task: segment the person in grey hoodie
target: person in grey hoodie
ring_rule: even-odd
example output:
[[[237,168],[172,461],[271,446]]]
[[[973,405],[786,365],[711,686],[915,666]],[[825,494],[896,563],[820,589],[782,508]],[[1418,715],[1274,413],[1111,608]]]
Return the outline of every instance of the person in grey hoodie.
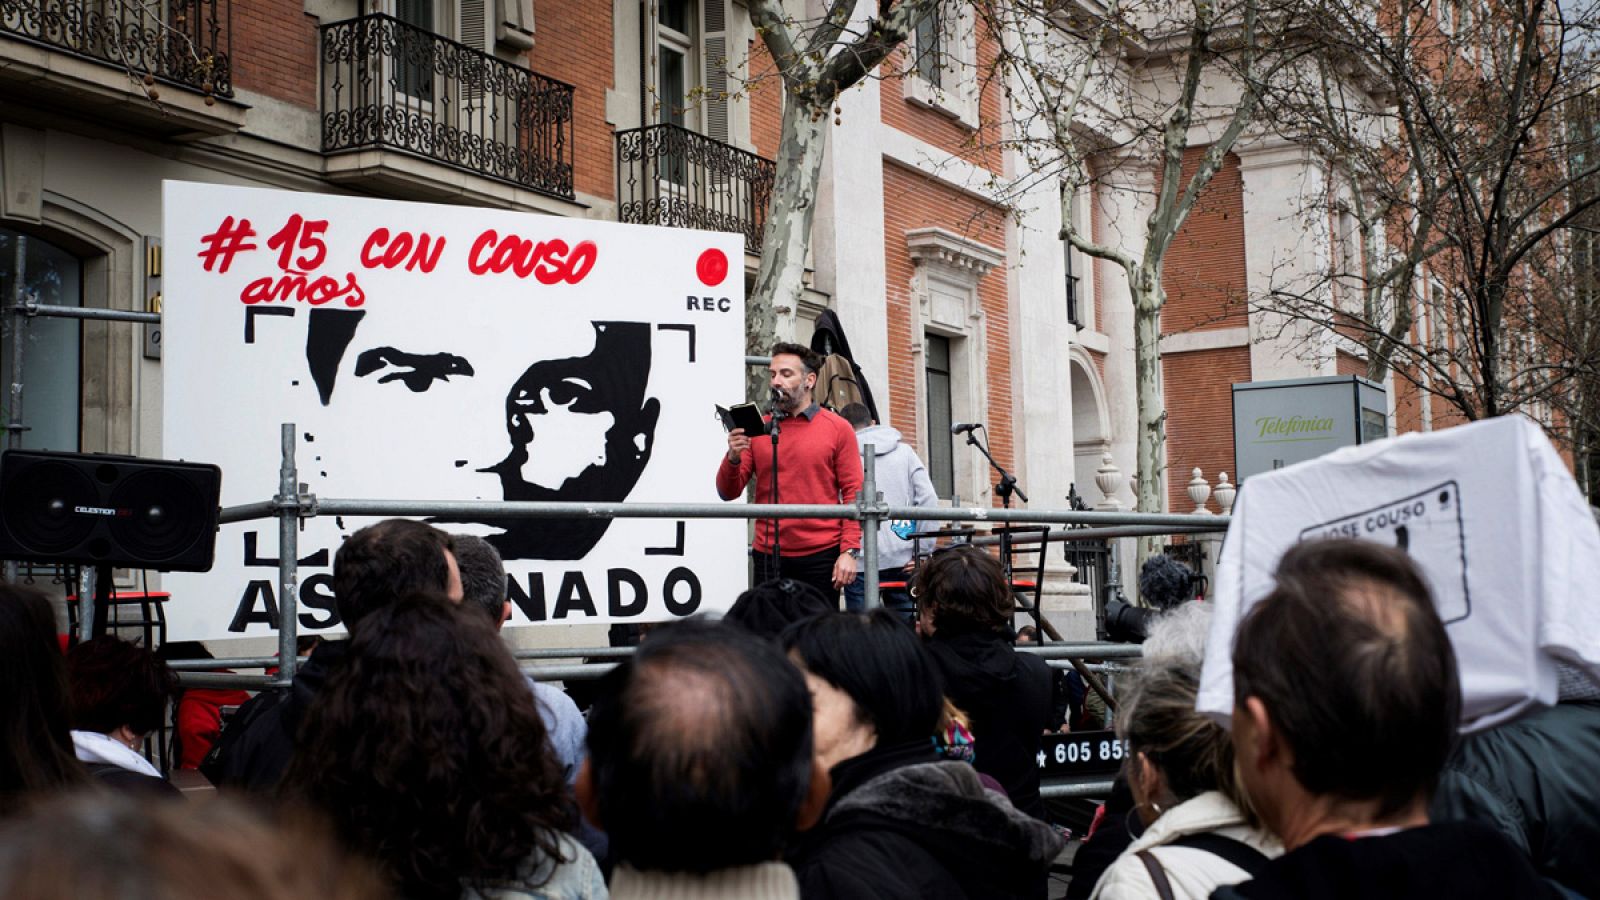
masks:
[[[838,412],[855,430],[858,445],[864,449],[869,444],[874,447],[876,485],[888,506],[935,507],[938,499],[924,464],[910,446],[902,442],[902,434],[892,427],[874,424],[866,407],[859,403],[850,403]],[[877,535],[879,582],[908,582],[914,547],[909,535],[923,527],[934,527],[910,520],[886,520],[880,524]],[[900,614],[909,624],[912,611],[911,597],[904,589],[883,591],[884,605]],[[855,580],[844,588],[846,609],[860,612],[864,607],[864,575],[858,574]]]

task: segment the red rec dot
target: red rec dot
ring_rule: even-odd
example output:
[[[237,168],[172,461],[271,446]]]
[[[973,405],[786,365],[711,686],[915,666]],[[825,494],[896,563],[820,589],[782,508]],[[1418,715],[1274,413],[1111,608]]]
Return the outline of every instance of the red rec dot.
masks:
[[[726,256],[722,251],[713,248],[705,251],[699,256],[696,266],[697,276],[706,286],[714,286],[723,282],[727,277],[729,270],[729,264]]]

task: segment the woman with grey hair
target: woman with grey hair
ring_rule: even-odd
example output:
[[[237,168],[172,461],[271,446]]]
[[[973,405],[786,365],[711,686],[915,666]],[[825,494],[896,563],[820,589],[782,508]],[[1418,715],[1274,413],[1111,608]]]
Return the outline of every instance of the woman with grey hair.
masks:
[[[1259,865],[1284,852],[1278,841],[1251,823],[1247,802],[1235,775],[1233,750],[1228,731],[1194,709],[1210,609],[1202,604],[1187,604],[1155,620],[1146,644],[1146,660],[1118,715],[1118,730],[1130,750],[1125,769],[1144,831],[1102,875],[1091,897],[1095,900],[1208,898],[1216,887],[1245,881]]]

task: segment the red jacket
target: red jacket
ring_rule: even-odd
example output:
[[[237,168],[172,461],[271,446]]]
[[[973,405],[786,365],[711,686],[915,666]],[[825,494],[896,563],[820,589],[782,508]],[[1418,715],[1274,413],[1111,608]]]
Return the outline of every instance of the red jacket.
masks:
[[[221,711],[224,706],[240,706],[249,701],[252,694],[242,689],[192,688],[184,691],[175,717],[181,756],[178,765],[179,769],[197,769],[219,736],[221,729]]]
[[[854,430],[843,418],[814,404],[801,414],[782,420],[778,448],[778,502],[798,504],[854,503],[863,479],[862,464]],[[810,555],[833,549],[841,552],[861,547],[861,525],[856,520],[806,519],[783,519],[779,535],[782,556]],[[757,434],[736,467],[724,454],[716,476],[717,491],[725,501],[737,498],[754,475],[756,482],[755,503],[772,503],[772,448],[768,438]],[[756,522],[754,550],[770,553],[773,547],[772,520],[762,519]]]

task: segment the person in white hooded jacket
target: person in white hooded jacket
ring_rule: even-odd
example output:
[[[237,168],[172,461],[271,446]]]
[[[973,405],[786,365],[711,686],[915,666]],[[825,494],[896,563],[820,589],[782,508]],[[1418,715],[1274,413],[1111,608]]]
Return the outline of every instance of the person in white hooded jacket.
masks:
[[[178,792],[139,751],[148,735],[156,731],[164,719],[168,702],[178,689],[176,677],[161,659],[144,647],[104,635],[75,646],[66,656],[73,728],[71,735],[77,757],[99,782],[114,789],[150,797],[178,798]]]
[[[1145,661],[1135,686],[1119,710],[1118,729],[1131,751],[1125,768],[1144,831],[1102,875],[1090,900],[1205,900],[1216,888],[1247,880],[1257,868],[1284,852],[1278,840],[1248,821],[1245,796],[1235,774],[1233,748],[1228,731],[1194,709],[1210,607],[1201,604],[1187,604],[1178,611],[1161,616],[1151,625]]]
[[[929,507],[937,505],[938,499],[925,465],[912,448],[903,442],[901,432],[889,426],[874,424],[866,407],[859,403],[850,403],[838,412],[855,430],[858,445],[864,450],[867,445],[873,446],[875,483],[887,505]],[[912,532],[937,527],[931,522],[903,520],[886,520],[880,523],[877,535],[879,582],[906,582],[915,547],[909,536]],[[864,609],[864,576],[858,573],[855,581],[845,586],[845,602],[847,610],[858,611]],[[900,590],[884,592],[885,604],[909,619],[911,608],[909,594]]]

